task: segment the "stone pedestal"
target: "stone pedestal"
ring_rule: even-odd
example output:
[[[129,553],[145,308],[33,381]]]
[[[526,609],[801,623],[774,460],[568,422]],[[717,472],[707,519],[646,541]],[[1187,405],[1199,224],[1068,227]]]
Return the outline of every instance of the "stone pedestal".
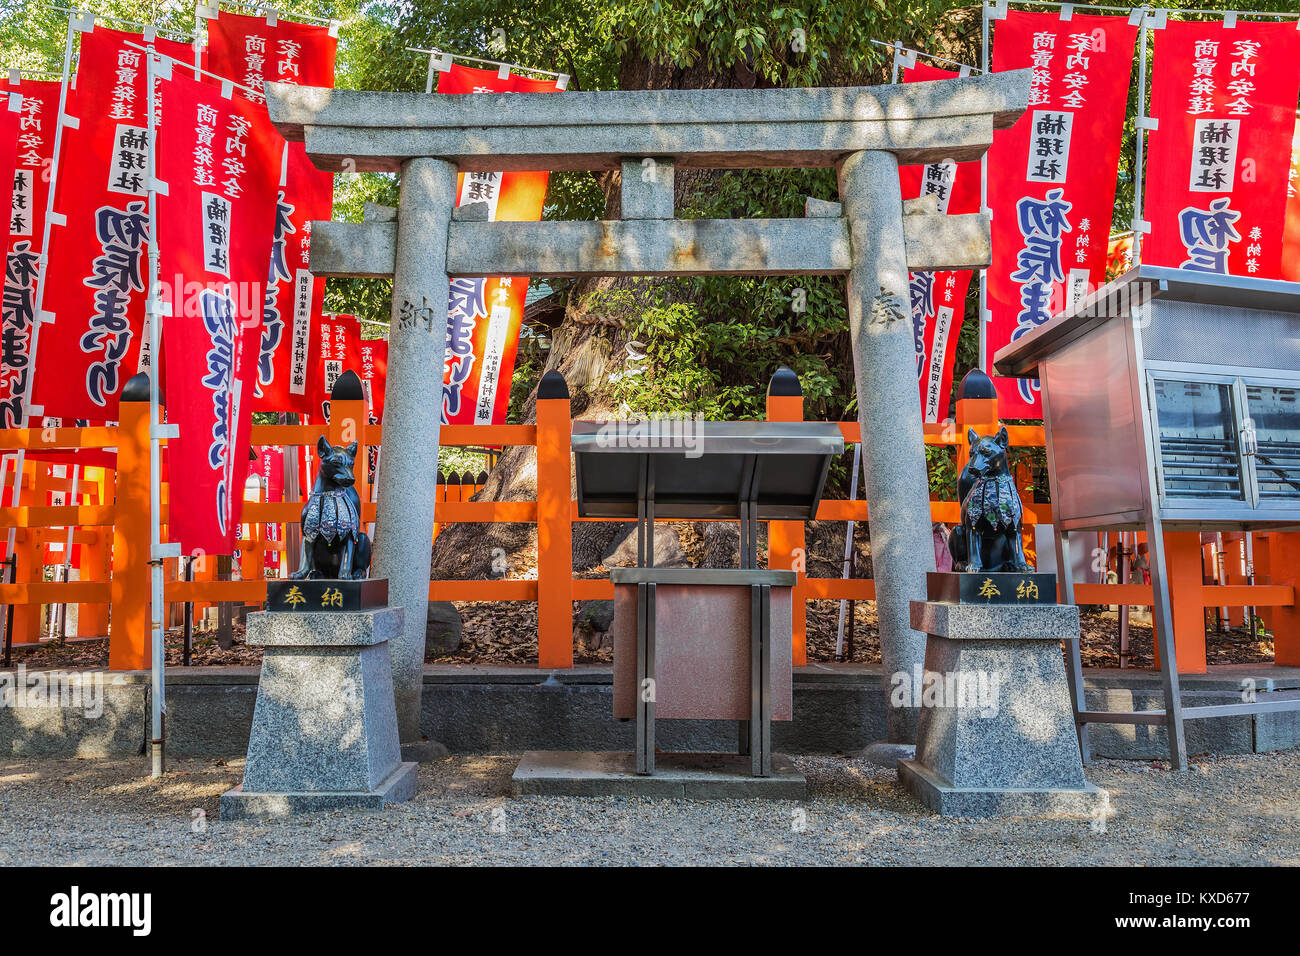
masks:
[[[917,601],[911,604],[911,624],[928,635],[923,679],[905,690],[891,687],[893,694],[920,694],[920,711],[916,757],[899,763],[899,781],[935,812],[957,816],[1001,816],[1054,813],[1095,814],[1108,806],[1108,793],[1085,781],[1060,642],[1079,639],[1079,620],[1076,606],[965,605]]]
[[[345,807],[375,808],[409,799],[415,794],[418,764],[401,762],[388,642],[403,632],[403,609],[387,609],[346,613],[259,613],[248,616],[247,642],[265,648],[243,783],[221,796],[220,818],[235,819],[255,815],[277,816]]]

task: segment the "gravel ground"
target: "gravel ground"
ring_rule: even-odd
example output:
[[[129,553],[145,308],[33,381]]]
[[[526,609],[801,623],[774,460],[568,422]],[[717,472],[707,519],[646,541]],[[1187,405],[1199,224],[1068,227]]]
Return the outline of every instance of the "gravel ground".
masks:
[[[421,767],[417,799],[382,811],[337,811],[268,824],[218,822],[218,796],[240,779],[243,761],[179,761],[162,781],[150,782],[144,757],[134,761],[8,759],[0,763],[0,863],[88,865],[109,864],[331,865],[338,864],[972,864],[1105,865],[1300,864],[1300,751],[1197,759],[1188,775],[1174,775],[1159,764],[1105,760],[1090,768],[1089,778],[1111,793],[1112,812],[1103,825],[1085,818],[947,819],[932,815],[898,788],[893,773],[860,761],[836,756],[800,757],[796,762],[809,778],[811,797],[806,803],[767,801],[674,801],[604,798],[510,798],[509,781],[517,756],[454,756]]]

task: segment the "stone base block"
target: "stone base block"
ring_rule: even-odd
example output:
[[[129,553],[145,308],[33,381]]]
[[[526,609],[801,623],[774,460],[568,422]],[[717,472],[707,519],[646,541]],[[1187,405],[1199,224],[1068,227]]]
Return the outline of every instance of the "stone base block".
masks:
[[[979,789],[954,787],[915,760],[904,760],[898,766],[900,783],[934,812],[947,816],[976,817],[1033,816],[1051,814],[1094,816],[1104,812],[1109,805],[1109,793],[1085,781],[1081,788],[1007,789]]]
[[[220,797],[220,819],[225,821],[255,818],[275,818],[343,808],[381,809],[387,804],[409,801],[415,795],[417,787],[418,763],[408,762],[400,764],[375,790],[350,792],[308,791],[276,792],[244,792],[241,784],[226,792]]]
[[[709,753],[660,753],[655,756],[655,774],[646,776],[636,774],[633,753],[624,752],[531,751],[524,754],[511,779],[514,795],[577,796],[634,796],[664,798],[709,799],[759,798],[801,800],[806,798],[806,779],[785,755],[772,755],[772,776],[763,778],[750,776],[750,756]]]

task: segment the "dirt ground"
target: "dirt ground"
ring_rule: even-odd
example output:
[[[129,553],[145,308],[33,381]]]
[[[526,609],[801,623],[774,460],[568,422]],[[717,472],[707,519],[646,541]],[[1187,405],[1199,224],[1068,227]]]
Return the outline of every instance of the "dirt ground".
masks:
[[[508,786],[518,755],[461,755],[422,765],[416,799],[381,811],[335,811],[268,822],[223,823],[218,818],[218,796],[241,779],[243,761],[180,761],[160,781],[149,780],[147,757],[124,761],[0,759],[0,864],[103,865],[575,864],[872,865],[1300,865],[1300,752],[1198,758],[1186,774],[1171,773],[1160,763],[1101,761],[1088,769],[1088,778],[1111,794],[1109,812],[1094,818],[1049,817],[978,820],[934,816],[897,785],[895,772],[844,756],[795,757],[810,783],[808,801],[704,801],[613,798],[512,798]]]

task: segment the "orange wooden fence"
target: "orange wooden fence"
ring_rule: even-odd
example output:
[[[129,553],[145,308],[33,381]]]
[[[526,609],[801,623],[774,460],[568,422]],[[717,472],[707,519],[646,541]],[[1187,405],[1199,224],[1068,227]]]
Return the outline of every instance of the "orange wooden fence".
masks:
[[[0,585],[0,604],[15,605],[14,643],[37,641],[43,604],[77,603],[81,633],[110,633],[110,668],[133,669],[149,667],[148,403],[122,403],[120,424],[106,427],[0,430],[0,451],[116,447],[118,468],[79,490],[78,500],[59,507],[45,504],[50,490],[69,490],[65,479],[51,477],[48,463],[28,461],[23,473],[23,496],[18,507],[0,507],[0,529],[17,528],[15,583]],[[578,518],[571,491],[570,405],[562,399],[538,399],[536,425],[447,425],[440,432],[445,446],[533,446],[537,448],[537,501],[473,501],[465,494],[466,484],[439,490],[438,523],[536,522],[538,548],[536,578],[429,582],[432,601],[537,601],[540,668],[565,668],[573,666],[573,601],[613,598],[610,581],[573,578],[571,530]],[[1176,647],[1182,672],[1205,671],[1204,607],[1256,605],[1275,632],[1277,663],[1300,665],[1300,612],[1293,601],[1300,573],[1300,534],[1257,535],[1257,584],[1204,585],[1198,534],[1169,534],[1169,560],[1174,596]],[[231,602],[260,607],[264,599],[263,554],[284,544],[264,538],[262,526],[297,522],[300,502],[245,502],[242,518],[249,535],[241,540],[241,580],[214,581],[215,560],[199,555],[193,582],[178,579],[176,559],[168,560],[167,603],[206,605]],[[793,661],[806,663],[806,600],[874,599],[874,582],[869,579],[816,578],[806,575],[804,524],[783,520],[769,524],[769,566],[796,570]],[[925,426],[925,444],[955,447],[959,466],[964,463],[968,427],[987,435],[998,428],[996,400],[959,400],[954,421]],[[364,402],[336,402],[327,432],[332,442],[359,441],[358,463],[367,461],[367,448],[382,441],[382,426],[369,425]],[[55,529],[73,524],[81,581],[44,582],[43,544],[66,533]],[[1083,604],[1151,604],[1150,586],[1077,583],[1076,600]],[[312,425],[254,425],[251,443],[289,448],[315,444],[322,428]],[[867,520],[866,501],[823,500],[816,515],[821,521]],[[801,397],[771,396],[766,409],[769,420],[792,421],[804,418]],[[1032,547],[1032,526],[1052,521],[1052,507],[1025,496],[1026,540]],[[1045,434],[1040,426],[1009,426],[1014,447],[1043,447]],[[949,524],[959,522],[959,503],[953,500],[932,501],[932,519]],[[375,518],[364,466],[357,476],[365,520]],[[860,441],[857,422],[840,423],[846,442]]]

